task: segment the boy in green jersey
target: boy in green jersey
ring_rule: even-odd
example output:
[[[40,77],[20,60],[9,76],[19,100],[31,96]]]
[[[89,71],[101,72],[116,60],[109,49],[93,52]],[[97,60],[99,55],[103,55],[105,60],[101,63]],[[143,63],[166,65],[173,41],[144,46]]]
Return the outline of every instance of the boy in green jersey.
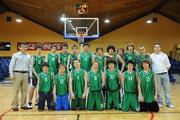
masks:
[[[104,72],[106,67],[106,59],[104,55],[103,54],[103,48],[99,47],[100,48],[96,48],[96,52],[97,54],[95,56],[94,60],[97,61],[98,61],[99,65],[99,67],[98,65],[99,70]]]
[[[68,96],[68,88],[69,90],[68,86],[69,78],[67,74],[66,73],[66,69],[65,65],[61,64],[59,66],[59,72],[55,77],[55,83],[56,99],[56,111],[63,110],[67,111],[69,109]]]
[[[104,77],[102,72],[98,69],[99,65],[98,61],[94,61],[94,63],[93,63],[91,71],[88,72],[89,89],[88,96],[87,109],[91,111],[92,110],[96,109],[97,110],[103,110],[104,108],[103,96],[102,91],[102,87],[104,84]]]
[[[42,47],[38,46],[37,47],[37,55],[35,55],[32,57],[33,69],[33,75],[31,80],[30,78],[30,84],[29,95],[29,99],[28,106],[26,106],[30,109],[32,109],[32,100],[35,89],[37,85],[38,74],[42,72],[42,64],[44,61],[45,57],[41,55],[42,49]],[[37,97],[37,93],[36,95],[36,103],[38,99]]]
[[[53,100],[53,82],[54,76],[53,78],[53,73],[49,72],[48,73],[48,68],[49,66],[47,62],[44,62],[42,65],[43,72],[39,73],[38,78],[38,83],[37,87],[39,98],[38,106],[38,110],[40,111],[44,110],[46,100],[47,102],[47,104],[48,110],[52,110],[54,109],[52,105],[51,104]]]
[[[137,60],[137,53],[135,52],[135,48],[133,43],[129,43],[127,46],[127,51],[125,53],[125,65],[127,69],[127,62],[131,60],[133,61],[134,65],[134,70],[136,68]]]
[[[79,106],[80,110],[82,110],[86,109],[86,104],[87,88],[87,72],[85,70],[81,69],[80,65],[80,61],[79,59],[75,59],[74,62],[75,69],[71,71],[70,76],[69,82],[69,86],[71,97],[71,109],[74,110],[78,109]]]
[[[92,52],[90,52],[89,47],[90,49],[90,45],[88,43],[84,43],[83,46],[83,51],[81,52],[80,53],[78,57],[79,60],[80,58],[81,68],[88,72],[88,70],[89,72],[92,66],[92,64],[94,60],[94,56]]]
[[[74,60],[78,58],[78,46],[74,44],[73,46],[72,44],[72,52],[69,56],[68,59],[68,63],[67,70],[69,70],[70,71],[75,69],[73,62]]]
[[[123,94],[123,98],[121,106],[122,111],[126,112],[129,111],[130,107],[133,111],[139,111],[139,107],[137,106],[139,106],[137,93],[137,85],[136,72],[133,70],[134,66],[133,60],[132,62],[131,60],[127,62],[127,71],[124,72],[121,76],[121,80],[124,96]]]
[[[61,51],[59,58],[60,56],[59,61],[59,63],[64,65],[64,67],[65,65],[67,69],[68,67],[68,63],[67,65],[68,61],[68,58],[70,54],[68,52],[68,45],[67,44],[63,44],[62,47],[62,53]]]
[[[142,60],[142,65],[143,69],[140,73],[139,71],[138,82],[139,99],[140,101],[140,111],[145,112],[149,111],[152,112],[157,112],[159,111],[159,107],[157,101],[158,97],[157,96],[157,84],[156,75],[150,68],[150,61],[146,59]]]
[[[146,52],[146,50],[144,46],[141,46],[139,47],[140,53],[137,57],[137,69],[140,73],[141,70],[143,70],[143,68],[141,64],[142,64],[142,60],[145,59],[149,60],[150,62],[150,57]]]
[[[109,45],[107,48],[107,53],[105,55],[106,57],[106,61],[110,60],[108,59],[113,59],[117,64],[118,62],[118,61],[122,64],[121,71],[120,69],[121,73],[124,69],[124,65],[125,65],[124,61],[121,56],[116,53],[115,48],[113,45]],[[118,68],[118,65],[114,66],[117,68]],[[108,66],[107,67],[108,69]]]
[[[56,52],[56,46],[51,46],[51,53],[48,54],[46,58],[47,63],[48,61],[49,68],[49,72],[55,73],[54,74],[55,76],[58,72],[58,68],[59,58],[57,53]]]
[[[107,98],[106,103],[108,111],[109,110],[114,106],[114,107],[116,110],[120,109],[120,90],[119,92],[120,88],[120,72],[117,67],[114,66],[116,66],[116,62],[112,59],[110,59],[107,61],[108,65],[108,70],[106,70],[106,75],[105,75],[107,90]]]

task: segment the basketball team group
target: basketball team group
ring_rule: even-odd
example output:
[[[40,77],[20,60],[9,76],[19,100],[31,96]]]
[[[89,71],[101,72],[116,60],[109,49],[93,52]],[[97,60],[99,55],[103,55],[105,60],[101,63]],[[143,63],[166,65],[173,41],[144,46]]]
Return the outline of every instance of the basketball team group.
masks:
[[[100,47],[96,48],[96,52],[94,54],[90,49],[90,45],[87,43],[82,44],[81,47],[76,45],[68,46],[67,44],[62,45],[62,51],[58,54],[55,46],[51,46],[51,51],[45,56],[42,55],[42,47],[37,45],[37,53],[31,56],[27,52],[27,43],[21,43],[19,52],[13,54],[9,67],[10,78],[13,80],[13,86],[12,111],[18,111],[19,107],[24,110],[31,109],[36,105],[39,111],[47,110],[54,110],[58,111],[63,110],[65,111],[70,110],[87,110],[91,111],[96,110],[101,111],[106,109],[109,110],[113,109],[117,110],[121,110],[125,112],[129,111],[140,112],[158,112],[160,107],[176,108],[172,103],[170,95],[170,85],[168,73],[168,70],[171,66],[167,55],[161,51],[161,44],[157,42],[154,45],[154,51],[152,54],[146,53],[145,45],[140,46],[136,51],[133,43],[128,43],[126,50],[120,48],[116,50],[113,45],[109,45],[105,51]],[[18,94],[21,89],[21,101],[19,106]],[[165,104],[163,99],[165,95]],[[71,49],[71,53],[67,50]],[[28,96],[28,102],[27,103],[27,95]],[[162,91],[164,95],[163,97]]]

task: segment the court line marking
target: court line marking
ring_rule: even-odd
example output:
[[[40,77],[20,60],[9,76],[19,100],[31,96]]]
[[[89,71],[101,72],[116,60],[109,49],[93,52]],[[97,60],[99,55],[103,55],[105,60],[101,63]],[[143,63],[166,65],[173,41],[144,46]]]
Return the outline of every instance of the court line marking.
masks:
[[[54,114],[55,113],[51,114],[46,114],[48,113],[40,114],[31,114],[33,113],[27,114],[18,114],[20,115],[16,114],[6,115],[4,116],[39,116],[50,115],[48,116],[55,115],[68,115],[66,116],[71,115],[78,115],[79,114],[79,116],[82,115],[91,115],[106,114],[138,114],[136,115],[143,114],[147,114],[148,116],[149,112],[145,113],[146,112],[142,113],[144,112],[140,113],[142,112],[127,113],[129,112],[125,113],[75,113],[70,114],[69,112],[69,114],[65,114],[61,113],[62,114],[58,113]],[[171,114],[180,114],[180,112],[159,112],[155,114],[162,114],[166,113]]]

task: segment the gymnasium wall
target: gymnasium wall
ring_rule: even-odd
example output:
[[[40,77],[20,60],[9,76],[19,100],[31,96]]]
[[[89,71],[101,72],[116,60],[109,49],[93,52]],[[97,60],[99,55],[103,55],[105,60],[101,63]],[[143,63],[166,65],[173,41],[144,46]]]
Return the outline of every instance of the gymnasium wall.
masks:
[[[106,51],[106,47],[110,44],[115,45],[116,48],[121,47],[126,48],[126,46],[129,42],[133,42],[134,43],[137,50],[138,50],[138,46],[142,44],[146,46],[148,52],[152,52],[153,50],[153,43],[157,41],[161,42],[162,44],[162,48],[164,52],[168,53],[168,51],[172,50],[175,44],[180,43],[180,25],[177,23],[171,20],[160,15],[157,15],[158,19],[158,22],[153,24],[147,24],[145,23],[146,17],[144,17],[114,31],[101,37],[100,39],[96,40],[90,42],[91,48],[91,50],[95,51],[96,47],[101,46],[99,47],[103,47]],[[15,22],[15,17],[17,16],[13,13],[7,12],[0,15],[0,41],[3,42],[8,41],[6,42],[11,42],[11,51],[0,51],[0,56],[10,56],[15,52],[16,52],[17,45],[17,41],[22,42],[20,41],[29,42],[67,42],[70,46],[73,44],[77,44],[77,43],[71,40],[64,40],[63,36],[62,36],[31,21],[23,18],[23,22],[19,24]],[[10,15],[13,17],[12,22],[7,22],[6,23],[5,16]],[[35,51],[27,51],[31,54],[34,54]],[[48,51],[43,51],[43,54],[47,54]]]

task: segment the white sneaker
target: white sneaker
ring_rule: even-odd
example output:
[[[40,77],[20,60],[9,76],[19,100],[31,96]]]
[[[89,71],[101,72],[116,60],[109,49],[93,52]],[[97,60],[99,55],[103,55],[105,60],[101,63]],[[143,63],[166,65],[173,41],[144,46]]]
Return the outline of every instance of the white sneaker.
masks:
[[[158,104],[159,108],[162,108],[162,104]]]
[[[32,109],[33,107],[32,108],[32,103],[29,102],[27,106],[28,109]]]
[[[170,108],[175,108],[175,106],[171,104],[166,106]]]

